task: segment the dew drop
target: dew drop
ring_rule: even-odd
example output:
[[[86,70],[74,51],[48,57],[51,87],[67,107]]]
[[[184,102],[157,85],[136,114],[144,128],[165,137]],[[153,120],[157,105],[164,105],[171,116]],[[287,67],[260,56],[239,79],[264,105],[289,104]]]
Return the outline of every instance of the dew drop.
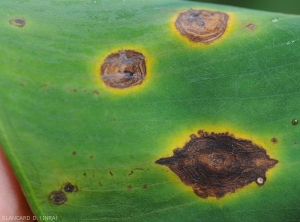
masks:
[[[277,17],[272,18],[270,21],[273,22],[278,22],[279,21]]]
[[[297,119],[293,119],[292,121],[292,125],[297,125],[298,124],[298,120]]]
[[[256,181],[257,183],[257,184],[261,185],[264,184],[264,179],[262,177],[258,177]]]

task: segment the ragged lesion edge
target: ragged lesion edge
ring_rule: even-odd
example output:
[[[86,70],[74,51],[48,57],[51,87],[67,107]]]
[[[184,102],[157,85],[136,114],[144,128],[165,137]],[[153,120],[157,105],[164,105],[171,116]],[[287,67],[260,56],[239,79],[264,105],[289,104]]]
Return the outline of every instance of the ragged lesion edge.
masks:
[[[177,188],[179,188],[185,193],[195,198],[199,201],[204,201],[210,203],[214,203],[220,206],[228,202],[237,201],[241,198],[246,198],[253,193],[257,192],[257,189],[262,189],[271,185],[273,180],[276,176],[276,175],[282,171],[281,163],[280,158],[284,155],[281,146],[275,147],[270,140],[272,136],[272,132],[262,135],[254,134],[256,133],[247,132],[239,127],[228,124],[221,124],[217,125],[207,124],[202,124],[202,126],[198,125],[188,127],[184,127],[176,133],[172,132],[168,139],[166,141],[166,135],[163,136],[165,143],[162,143],[161,150],[163,152],[157,152],[157,155],[155,159],[153,159],[153,163],[158,170],[162,170],[162,166],[158,164],[155,164],[155,161],[163,157],[173,156],[173,150],[177,148],[184,147],[186,143],[190,141],[190,134],[196,134],[200,129],[207,132],[222,133],[229,132],[234,135],[238,139],[242,139],[251,140],[255,144],[259,146],[264,148],[268,156],[279,161],[276,166],[270,169],[266,173],[266,177],[268,181],[263,187],[259,187],[256,183],[252,183],[238,190],[234,193],[230,193],[226,194],[223,198],[217,199],[214,197],[209,197],[206,199],[201,199],[195,195],[192,188],[183,184],[178,176],[170,170],[168,170],[169,173],[165,174],[165,168],[162,172],[167,176],[169,181],[173,181]]]

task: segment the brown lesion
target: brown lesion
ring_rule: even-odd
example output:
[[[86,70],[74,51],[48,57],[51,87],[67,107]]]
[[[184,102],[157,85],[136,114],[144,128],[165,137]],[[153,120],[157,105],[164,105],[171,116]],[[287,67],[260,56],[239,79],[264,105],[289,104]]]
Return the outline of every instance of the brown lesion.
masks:
[[[124,89],[133,86],[142,84],[146,76],[146,65],[145,56],[138,52],[131,50],[120,50],[119,52],[113,53],[106,57],[101,67],[101,77],[105,84],[110,87]]]
[[[25,26],[26,24],[26,20],[22,18],[16,18],[9,20],[9,22],[10,24],[21,28]]]
[[[256,27],[254,24],[250,23],[245,27],[251,30],[254,30]]]
[[[271,140],[271,141],[273,144],[277,144],[278,143],[278,139],[276,137],[272,137]]]
[[[175,23],[176,28],[183,36],[187,37],[190,41],[195,42],[200,42],[208,44],[220,38],[224,33],[227,27],[227,24],[229,17],[226,13],[214,11],[202,10],[198,10],[190,9],[190,10],[180,13]]]
[[[95,89],[92,93],[96,95],[99,95],[99,92],[96,90]]]
[[[73,185],[72,183],[68,182],[66,182],[61,188],[60,190],[55,190],[51,192],[50,193],[48,197],[49,200],[52,204],[57,205],[61,205],[68,201],[66,194],[76,192],[78,192],[79,189],[78,189],[77,185]]]
[[[228,133],[210,133],[199,131],[199,137],[195,135],[191,135],[191,139],[182,149],[178,148],[174,150],[174,154],[172,157],[162,158],[156,161],[157,164],[166,165],[180,178],[183,183],[193,188],[195,194],[203,198],[212,197],[221,198],[227,193],[233,193],[238,189],[243,187],[255,181],[260,186],[264,184],[266,180],[266,172],[277,164],[277,160],[271,158],[266,154],[266,150],[250,141],[245,139],[237,139]]]
[[[50,202],[55,205],[60,205],[64,204],[67,200],[67,196],[66,195],[63,191],[59,190],[55,191],[52,191],[49,195],[48,197]]]

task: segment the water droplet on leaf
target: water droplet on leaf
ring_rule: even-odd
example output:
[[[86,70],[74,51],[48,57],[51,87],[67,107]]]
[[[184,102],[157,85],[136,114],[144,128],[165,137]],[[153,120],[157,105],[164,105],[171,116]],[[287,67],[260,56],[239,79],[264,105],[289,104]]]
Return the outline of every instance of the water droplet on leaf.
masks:
[[[298,120],[297,119],[293,119],[292,122],[293,125],[297,125],[298,124]]]
[[[262,177],[258,177],[256,181],[258,185],[263,185],[264,183],[264,179]]]

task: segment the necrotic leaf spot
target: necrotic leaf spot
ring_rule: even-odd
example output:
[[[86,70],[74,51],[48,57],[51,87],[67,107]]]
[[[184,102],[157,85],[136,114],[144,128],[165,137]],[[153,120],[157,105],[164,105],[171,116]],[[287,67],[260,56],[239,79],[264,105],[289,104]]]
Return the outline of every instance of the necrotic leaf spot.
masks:
[[[52,204],[59,205],[63,204],[67,201],[67,197],[66,197],[65,193],[59,190],[60,191],[52,191],[49,195],[49,197],[48,197],[50,201]]]
[[[146,76],[146,66],[145,57],[141,53],[131,50],[120,50],[119,52],[113,53],[106,57],[101,67],[101,77],[104,83],[108,86],[114,88],[118,88],[122,89],[131,87],[132,86],[141,84]]]
[[[251,30],[254,30],[255,29],[255,25],[251,23],[249,23],[246,27]]]
[[[180,13],[175,23],[176,28],[183,36],[187,37],[190,41],[195,42],[201,42],[207,44],[211,43],[216,40],[220,38],[224,33],[226,29],[229,17],[226,13],[204,10],[198,10],[190,9],[190,10]]]
[[[276,137],[272,137],[274,138],[271,138],[271,142],[275,144],[278,143],[278,139]]]
[[[221,198],[227,193],[234,192],[239,188],[241,188],[255,181],[260,186],[264,184],[266,180],[266,173],[268,169],[274,167],[279,161],[270,158],[266,153],[266,150],[246,139],[236,139],[234,136],[227,133],[208,133],[199,131],[199,138],[195,135],[191,135],[191,140],[181,149],[175,149],[173,157],[162,158],[156,161],[157,164],[166,165],[180,178],[183,183],[193,188],[195,194],[203,198],[212,197]]]
[[[21,28],[25,26],[26,24],[26,20],[22,18],[14,18],[16,19],[12,19],[9,21],[11,25],[13,25]]]
[[[78,191],[78,187],[77,186],[70,183],[66,183],[63,188],[65,192],[69,192],[69,193],[73,192],[77,192]]]

